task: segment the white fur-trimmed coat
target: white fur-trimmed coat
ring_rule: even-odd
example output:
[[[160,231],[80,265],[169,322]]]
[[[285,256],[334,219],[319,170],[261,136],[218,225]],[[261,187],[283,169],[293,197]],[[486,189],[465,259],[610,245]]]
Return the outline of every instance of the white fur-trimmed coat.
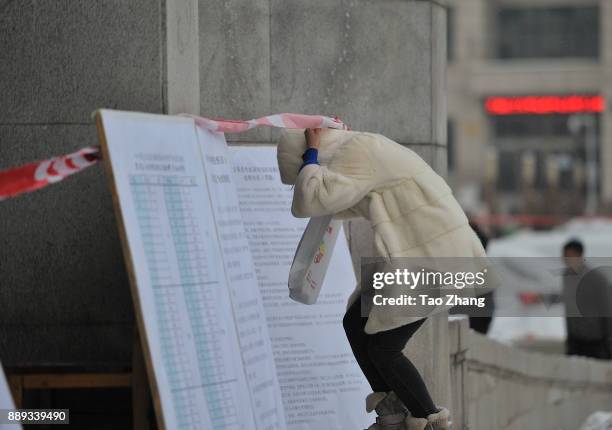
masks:
[[[379,134],[323,129],[319,151],[319,164],[306,165],[300,172],[301,156],[306,148],[303,130],[289,130],[282,133],[278,148],[278,162],[282,181],[286,184],[295,184],[292,211],[295,217],[309,217],[330,214],[343,218],[360,216],[369,220],[374,231],[375,257],[485,257],[485,252],[478,238],[469,225],[467,218],[444,179],[413,151]],[[395,328],[422,319],[400,307],[374,307],[370,312],[365,331],[370,334]],[[359,284],[349,300],[349,305],[359,297],[361,289]],[[382,289],[381,293],[393,295],[393,291]]]

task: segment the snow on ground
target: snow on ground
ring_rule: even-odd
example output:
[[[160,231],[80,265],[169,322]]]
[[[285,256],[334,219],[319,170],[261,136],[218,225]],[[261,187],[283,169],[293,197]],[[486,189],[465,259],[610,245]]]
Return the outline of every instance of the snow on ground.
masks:
[[[579,239],[584,243],[586,256],[593,257],[612,257],[612,220],[600,219],[589,220],[575,219],[551,231],[540,231],[522,230],[510,236],[490,241],[488,252],[489,256],[500,257],[508,256],[517,257],[557,257],[561,255],[561,249],[564,243],[573,238]]]
[[[585,245],[585,257],[612,257],[612,221],[603,219],[586,220],[582,219],[576,219],[550,231],[540,231],[522,230],[508,237],[492,240],[489,245],[488,252],[489,257],[552,257],[559,258],[559,266],[562,265],[561,257],[562,247],[569,239],[579,239]],[[563,341],[565,337],[565,327],[563,317],[536,317],[522,317],[495,317],[489,335],[493,338],[505,343],[522,342],[526,340],[535,339],[546,341]],[[517,267],[517,260],[511,260],[503,269],[505,278],[509,277],[513,282],[504,282],[503,289],[510,288],[517,290],[509,294],[505,290],[503,296],[505,300],[516,300],[510,306],[523,307],[520,315],[542,315],[538,310],[537,305],[526,308],[520,301],[514,292],[524,291],[525,279],[524,268]],[[541,291],[560,292],[560,282],[556,282],[557,286],[545,285],[535,289]],[[559,315],[563,315],[562,305],[556,305],[554,311]],[[533,284],[533,277],[528,280]]]

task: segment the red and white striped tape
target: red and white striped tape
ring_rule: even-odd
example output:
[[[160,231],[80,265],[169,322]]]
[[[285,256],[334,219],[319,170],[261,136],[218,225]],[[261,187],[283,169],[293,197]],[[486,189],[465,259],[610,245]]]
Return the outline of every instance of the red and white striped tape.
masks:
[[[24,165],[16,168],[0,171],[0,200],[16,196],[23,193],[37,190],[50,184],[55,183],[96,163],[99,157],[99,148],[95,147],[86,147],[74,153]]]
[[[100,159],[99,147],[86,147],[74,153],[5,170],[0,172],[0,200],[36,190],[57,182],[94,164]],[[250,120],[238,120],[210,119],[192,115],[184,115],[193,118],[197,126],[218,132],[229,133],[243,132],[259,126],[266,126],[284,128],[324,128],[347,129],[344,123],[337,118],[318,115],[307,115],[287,113],[283,113]]]
[[[243,132],[259,126],[267,126],[271,127],[295,129],[306,128],[324,128],[347,129],[348,127],[337,117],[333,118],[319,115],[308,115],[288,113],[282,113],[249,120],[238,120],[210,119],[192,115],[182,115],[193,118],[197,126],[213,131],[225,133],[230,133]]]

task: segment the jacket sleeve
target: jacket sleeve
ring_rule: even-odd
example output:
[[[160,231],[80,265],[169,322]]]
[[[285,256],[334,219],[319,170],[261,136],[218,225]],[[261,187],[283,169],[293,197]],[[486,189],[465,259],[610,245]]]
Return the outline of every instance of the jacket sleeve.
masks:
[[[601,311],[601,316],[603,317],[604,339],[607,343],[608,347],[612,353],[612,284],[603,269],[599,272],[600,278],[599,282],[601,291],[600,302],[603,308]]]
[[[292,212],[295,217],[308,217],[335,214],[342,212],[352,207],[366,196],[373,187],[375,175],[375,170],[371,159],[368,155],[370,139],[357,135],[341,147],[333,157],[328,166],[322,166],[315,164],[310,164],[303,167],[298,176],[295,185],[292,206]]]

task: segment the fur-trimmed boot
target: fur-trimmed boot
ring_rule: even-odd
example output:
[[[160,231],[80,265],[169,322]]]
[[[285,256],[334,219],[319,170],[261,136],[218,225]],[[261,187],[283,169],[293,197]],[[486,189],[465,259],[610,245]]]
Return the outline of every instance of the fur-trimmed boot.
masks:
[[[406,417],[406,430],[451,430],[450,413],[446,408],[440,408],[437,413],[431,414],[426,418]]]
[[[403,402],[402,402],[393,391],[388,393],[384,392],[375,392],[367,396],[366,401],[366,411],[369,413],[375,410],[377,414],[376,423],[371,425],[367,430],[404,430],[404,424],[409,413]]]

